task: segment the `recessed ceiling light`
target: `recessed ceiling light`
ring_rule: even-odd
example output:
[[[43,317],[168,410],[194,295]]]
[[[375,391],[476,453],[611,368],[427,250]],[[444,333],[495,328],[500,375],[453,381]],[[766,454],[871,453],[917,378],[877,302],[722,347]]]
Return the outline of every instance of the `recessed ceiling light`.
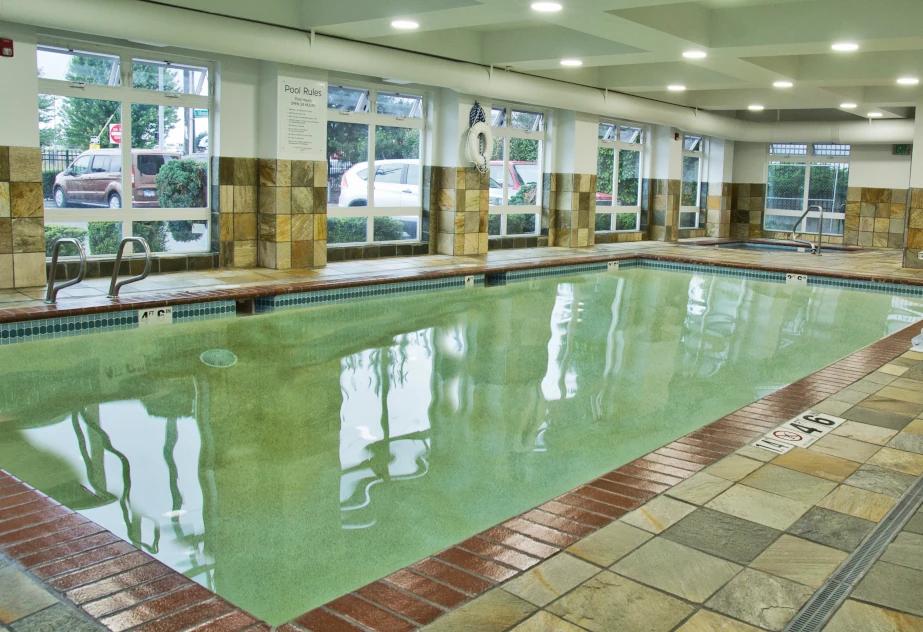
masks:
[[[686,51],[682,54],[684,58],[691,59],[702,59],[708,56],[705,51],[695,50],[689,50],[691,51]]]
[[[850,52],[855,51],[859,49],[859,45],[855,43],[851,42],[839,42],[833,44],[831,48],[835,51],[840,52]]]
[[[684,85],[676,84],[672,84],[667,86],[667,90],[674,92],[681,92],[686,90],[686,86]]]
[[[773,86],[777,88],[789,88],[793,87],[793,83],[790,81],[781,80],[783,81],[778,81],[774,82]]]
[[[870,112],[866,115],[871,118],[878,118],[883,117],[883,113],[879,112]]]
[[[411,30],[419,28],[419,23],[411,20],[394,20],[391,24],[393,28],[405,30]]]
[[[848,102],[840,104],[840,108],[845,109],[854,109],[858,107],[856,103]]]
[[[755,104],[751,105],[749,105],[748,108],[751,111],[762,111],[765,109],[763,105]]]
[[[550,13],[557,12],[563,9],[562,5],[556,2],[535,2],[531,4],[531,8],[536,11]]]
[[[897,83],[901,85],[918,85],[920,82],[919,78],[915,77],[905,76],[907,77],[901,77],[897,79]]]
[[[578,59],[563,59],[559,62],[562,66],[571,67],[578,67],[583,65],[582,61]]]

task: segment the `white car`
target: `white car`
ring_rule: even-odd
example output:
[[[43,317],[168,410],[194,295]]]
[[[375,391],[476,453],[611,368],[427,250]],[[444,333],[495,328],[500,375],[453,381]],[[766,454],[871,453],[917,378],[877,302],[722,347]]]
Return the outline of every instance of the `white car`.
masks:
[[[419,207],[421,203],[419,177],[420,177],[419,160],[409,159],[392,159],[376,161],[374,185],[375,206],[387,208]],[[354,165],[343,174],[341,181],[341,190],[339,200],[339,207],[368,206],[368,179],[369,175],[368,162],[362,162]]]

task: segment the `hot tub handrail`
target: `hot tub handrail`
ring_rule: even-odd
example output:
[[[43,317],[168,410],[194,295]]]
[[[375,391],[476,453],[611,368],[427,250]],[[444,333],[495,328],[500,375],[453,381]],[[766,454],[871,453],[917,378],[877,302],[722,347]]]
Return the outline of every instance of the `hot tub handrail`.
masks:
[[[108,298],[117,298],[121,287],[145,279],[150,273],[152,266],[152,257],[150,247],[145,239],[138,237],[128,237],[121,240],[117,252],[117,256],[109,289]],[[145,266],[143,271],[140,275],[118,282],[118,276],[125,246],[129,243],[137,243],[141,245],[145,252]]]
[[[808,246],[812,254],[821,255],[821,243],[823,212],[823,207],[819,205],[810,205],[807,209],[800,217],[793,226],[791,234],[790,240],[796,243]],[[805,219],[810,212],[815,208],[819,209],[820,213],[818,236],[817,244],[798,238],[797,228]]]
[[[86,255],[82,243],[76,239],[72,238],[61,238],[56,240],[53,246],[51,266],[49,274],[49,278],[46,292],[45,303],[50,304],[55,304],[57,293],[62,289],[78,284],[84,279],[86,272]],[[73,244],[77,249],[80,261],[78,275],[74,278],[68,281],[58,285],[55,284],[58,260],[61,245],[66,243]]]

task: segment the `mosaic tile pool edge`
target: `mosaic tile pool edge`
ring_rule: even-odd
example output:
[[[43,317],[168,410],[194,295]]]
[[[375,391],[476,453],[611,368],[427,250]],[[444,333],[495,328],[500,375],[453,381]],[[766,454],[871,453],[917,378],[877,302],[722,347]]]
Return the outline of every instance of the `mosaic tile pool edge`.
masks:
[[[465,289],[467,276],[458,276],[435,279],[430,279],[326,290],[281,295],[259,298],[255,300],[256,313],[265,314],[294,309],[301,309],[311,306],[350,301],[372,299],[391,295],[452,289]],[[475,287],[483,287],[485,283],[485,274],[473,275]]]
[[[139,327],[139,310],[125,310],[123,311],[61,318],[41,319],[5,324],[0,324],[0,346],[45,340],[58,339],[77,336],[135,329]],[[173,306],[172,324],[232,317],[236,315],[236,301],[217,301]]]

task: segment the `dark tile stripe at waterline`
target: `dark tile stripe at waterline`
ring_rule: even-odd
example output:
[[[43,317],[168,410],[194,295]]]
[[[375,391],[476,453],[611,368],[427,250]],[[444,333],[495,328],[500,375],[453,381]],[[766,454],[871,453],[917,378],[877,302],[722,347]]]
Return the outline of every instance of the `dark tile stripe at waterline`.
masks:
[[[912,326],[858,351],[801,380],[573,490],[341,598],[297,618],[280,630],[411,630],[454,609],[578,541],[764,433],[768,429],[846,387],[902,354],[917,329]],[[156,562],[127,543],[90,540],[82,525],[91,525],[95,534],[105,530],[0,471],[0,503],[6,507],[0,517],[0,550],[23,568],[34,552],[45,551],[41,560],[30,567],[30,573],[73,600],[84,603],[78,594],[94,594],[93,599],[118,599],[121,610],[102,619],[114,629],[126,629],[139,623],[153,625],[160,630],[184,630],[200,624],[219,630],[269,630],[268,626],[257,624],[255,618]],[[155,568],[181,583],[154,597],[143,589],[151,581],[147,571]],[[35,494],[38,499],[24,498],[22,494]],[[5,502],[11,497],[24,500]]]
[[[121,311],[118,312],[0,324],[0,345],[4,345],[49,340],[100,333],[129,330],[139,328],[140,311]],[[232,317],[236,315],[236,301],[218,301],[209,303],[179,305],[172,307],[172,324]]]

